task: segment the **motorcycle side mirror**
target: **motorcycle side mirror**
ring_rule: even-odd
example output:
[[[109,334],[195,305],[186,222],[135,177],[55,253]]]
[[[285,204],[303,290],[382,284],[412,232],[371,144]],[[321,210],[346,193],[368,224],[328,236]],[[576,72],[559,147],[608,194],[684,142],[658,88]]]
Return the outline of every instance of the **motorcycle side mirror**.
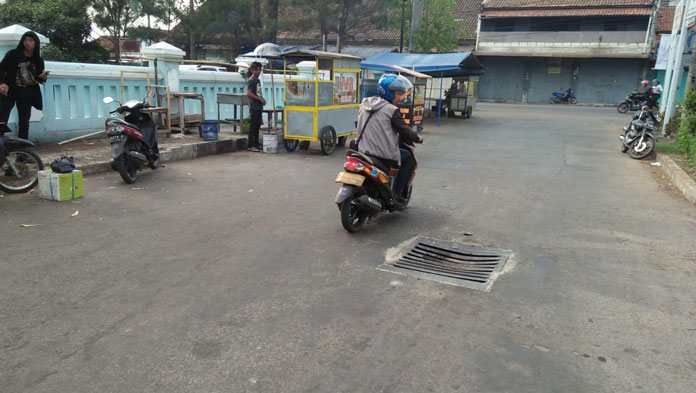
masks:
[[[109,96],[105,97],[104,97],[102,101],[104,102],[102,103],[108,104],[114,102],[114,99],[111,97],[107,97]]]

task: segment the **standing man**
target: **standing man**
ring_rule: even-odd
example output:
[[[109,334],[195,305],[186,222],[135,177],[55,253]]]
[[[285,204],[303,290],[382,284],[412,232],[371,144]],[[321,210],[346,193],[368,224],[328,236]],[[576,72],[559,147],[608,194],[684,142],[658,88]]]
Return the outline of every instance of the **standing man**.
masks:
[[[10,131],[6,124],[12,109],[16,104],[18,112],[18,137],[28,140],[29,124],[32,107],[42,111],[42,100],[40,84],[45,82],[49,74],[44,68],[44,61],[40,55],[40,40],[34,32],[30,31],[23,34],[16,49],[8,51],[0,64],[0,134]]]
[[[657,106],[657,102],[661,96],[663,92],[663,88],[661,85],[659,80],[655,79],[654,81],[653,79],[653,85],[651,89],[652,96],[651,97],[651,104],[653,104],[649,106]]]
[[[252,74],[247,83],[247,96],[249,99],[251,121],[248,139],[248,150],[254,152],[261,152],[261,146],[259,143],[259,131],[262,121],[263,108],[266,103],[265,99],[263,97],[263,93],[259,76],[261,72],[261,64],[258,62],[253,62],[250,67],[251,74]]]

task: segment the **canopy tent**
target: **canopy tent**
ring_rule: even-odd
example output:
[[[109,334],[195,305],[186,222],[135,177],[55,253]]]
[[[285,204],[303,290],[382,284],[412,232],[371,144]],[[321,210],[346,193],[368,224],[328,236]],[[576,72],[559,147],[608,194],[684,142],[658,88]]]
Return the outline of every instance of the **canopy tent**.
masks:
[[[465,52],[442,54],[409,54],[388,52],[373,55],[369,57],[361,62],[361,68],[382,71],[392,71],[390,65],[396,65],[411,70],[434,76],[449,77],[463,75],[479,75],[483,73],[483,66],[477,58],[470,52]]]
[[[443,78],[448,77],[479,75],[483,74],[484,70],[483,66],[476,56],[470,52],[464,52],[441,54],[410,54],[387,52],[373,55],[369,57],[361,62],[361,68],[375,71],[394,72],[394,66],[400,67],[410,70],[437,77],[440,77],[440,98],[438,101],[438,127],[441,123],[442,91]]]

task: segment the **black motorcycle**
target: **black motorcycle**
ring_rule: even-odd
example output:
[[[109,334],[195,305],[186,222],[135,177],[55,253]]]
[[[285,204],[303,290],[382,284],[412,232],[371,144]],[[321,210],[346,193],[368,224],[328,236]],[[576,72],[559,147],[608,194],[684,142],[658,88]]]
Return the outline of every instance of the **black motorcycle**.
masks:
[[[157,127],[151,116],[142,110],[151,107],[145,102],[146,98],[141,101],[131,100],[123,104],[119,103],[119,107],[109,113],[126,114],[125,119],[111,117],[105,121],[106,132],[111,144],[112,158],[112,168],[118,172],[127,184],[131,184],[136,181],[137,171],[143,169],[146,164],[153,169],[157,169],[159,165],[159,153],[157,141]],[[103,102],[108,104],[115,101],[110,97],[104,97]],[[148,97],[154,97],[154,92],[150,91]]]
[[[622,101],[617,105],[617,111],[620,113],[625,113],[630,110],[631,111],[635,111],[639,110],[646,100],[643,94],[637,91],[633,91]]]
[[[635,114],[629,126],[624,128],[624,133],[620,137],[622,142],[621,151],[627,152],[631,158],[637,159],[641,159],[650,155],[655,149],[657,137],[653,134],[661,120],[659,115],[650,110],[647,106],[643,106],[641,110]]]
[[[15,137],[0,135],[0,190],[10,193],[20,193],[29,191],[37,185],[38,181],[38,172],[44,169],[44,164],[34,149],[35,145],[31,142],[27,140]]]
[[[341,221],[344,228],[351,233],[357,232],[368,219],[382,212],[393,212],[406,209],[412,194],[412,188],[418,164],[414,152],[414,146],[402,144],[401,148],[409,149],[413,155],[414,163],[413,173],[401,196],[401,201],[398,201],[394,192],[395,181],[398,175],[398,169],[392,168],[377,157],[367,155],[354,150],[347,150],[344,171],[339,172],[335,180],[341,186],[336,196],[335,201],[341,213]]]

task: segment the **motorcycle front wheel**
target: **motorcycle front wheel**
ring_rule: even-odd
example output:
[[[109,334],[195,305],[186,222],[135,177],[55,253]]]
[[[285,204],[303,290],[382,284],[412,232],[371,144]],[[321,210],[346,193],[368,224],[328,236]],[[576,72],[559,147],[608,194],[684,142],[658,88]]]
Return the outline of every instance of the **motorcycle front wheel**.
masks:
[[[629,156],[634,159],[642,159],[650,155],[654,151],[655,147],[655,141],[649,137],[645,137],[642,142],[639,143],[640,138],[633,142],[630,146],[628,152]]]
[[[137,175],[137,168],[134,166],[129,164],[125,158],[122,156],[114,160],[114,167],[119,173],[126,184],[132,184],[136,181]]]
[[[550,98],[549,100],[549,104],[556,104],[558,99],[556,98]]]
[[[341,206],[341,221],[344,229],[350,233],[354,233],[358,231],[362,226],[365,222],[367,217],[366,213],[360,211],[357,206],[356,201],[357,197],[358,196],[354,195],[343,202]]]
[[[573,97],[569,99],[569,103],[574,105],[577,104],[577,99]]]
[[[621,102],[617,107],[617,111],[620,113],[625,113],[630,109],[628,104],[625,102]]]
[[[9,151],[5,162],[0,169],[0,190],[10,193],[21,193],[29,191],[37,185],[38,181],[38,172],[45,168],[39,156],[33,149],[27,148],[18,148]]]

